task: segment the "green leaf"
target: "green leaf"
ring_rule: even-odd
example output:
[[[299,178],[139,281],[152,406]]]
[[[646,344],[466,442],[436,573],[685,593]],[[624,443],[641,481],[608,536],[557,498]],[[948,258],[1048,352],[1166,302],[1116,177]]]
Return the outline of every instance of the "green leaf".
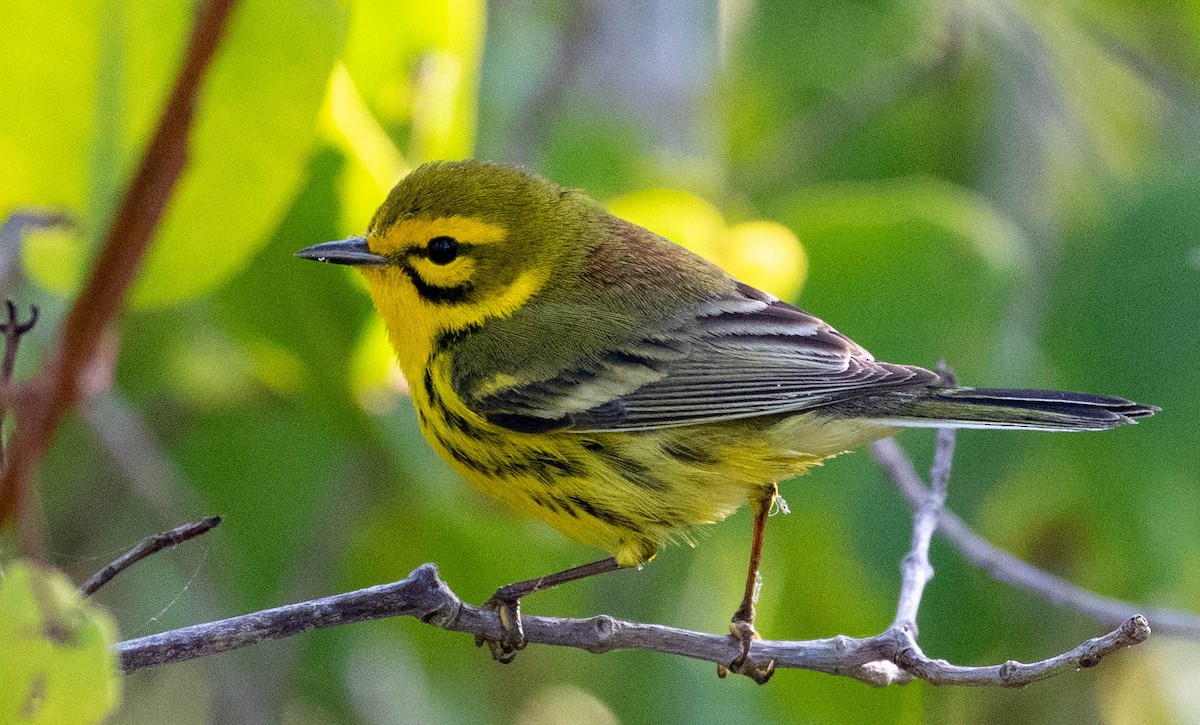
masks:
[[[332,2],[281,3],[253,0],[240,5],[205,84],[191,137],[189,165],[176,190],[132,298],[133,306],[159,306],[196,296],[230,279],[267,241],[270,234],[280,222],[306,171],[315,135],[315,122],[329,74],[341,44],[344,20],[340,4]]]
[[[66,296],[79,286],[87,257],[87,243],[81,236],[73,231],[59,227],[32,229],[25,233],[21,250],[21,257],[26,270],[46,289],[61,296]]]
[[[0,158],[6,158],[6,182],[0,190],[0,215],[27,206],[62,208],[80,221],[87,242],[85,252],[65,259],[61,246],[38,245],[23,254],[28,274],[46,289],[68,295],[82,276],[81,270],[107,227],[115,205],[157,123],[176,74],[193,17],[193,3],[81,3],[66,14],[43,3],[22,2],[12,9],[17,30],[6,39],[16,54],[0,68],[0,83],[14,112],[0,118]],[[189,144],[188,164],[170,202],[131,298],[133,307],[156,307],[195,297],[228,280],[266,242],[304,178],[315,135],[315,122],[334,60],[342,47],[345,11],[335,1],[278,4],[251,0],[240,4],[202,86]]]
[[[391,131],[407,130],[410,148],[409,160],[416,164],[426,160],[463,158],[471,155],[474,145],[479,75],[487,10],[482,0],[366,0],[355,3],[343,61],[367,105]]]
[[[115,707],[121,696],[115,651],[116,628],[106,611],[84,599],[63,574],[24,562],[16,562],[0,574],[0,680],[0,722],[25,724],[68,725],[98,722]]]
[[[4,184],[0,185],[0,218],[18,207],[36,206],[63,209],[88,222],[84,226],[93,237],[103,220],[101,210],[89,208],[95,200],[109,195],[131,168],[135,149],[145,143],[175,71],[193,4],[188,2],[124,3],[89,0],[62,5],[27,0],[5,3],[5,62],[0,65],[0,87],[4,88],[6,113],[0,115],[0,156],[4,165]]]

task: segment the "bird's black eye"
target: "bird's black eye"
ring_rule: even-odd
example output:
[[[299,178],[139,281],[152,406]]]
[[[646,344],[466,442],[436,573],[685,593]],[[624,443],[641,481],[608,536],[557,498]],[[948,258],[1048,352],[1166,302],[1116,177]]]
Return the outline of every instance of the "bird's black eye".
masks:
[[[446,236],[439,236],[430,240],[427,245],[427,253],[429,258],[434,264],[441,265],[445,265],[454,261],[457,257],[459,253],[459,243],[453,238]]]

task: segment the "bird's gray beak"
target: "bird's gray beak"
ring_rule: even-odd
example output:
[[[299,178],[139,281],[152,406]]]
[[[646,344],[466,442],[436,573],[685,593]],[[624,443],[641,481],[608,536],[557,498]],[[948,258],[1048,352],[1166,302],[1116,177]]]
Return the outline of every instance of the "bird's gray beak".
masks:
[[[295,253],[295,257],[336,264],[358,266],[375,266],[389,264],[388,258],[370,252],[365,236],[355,236],[343,240],[321,243],[305,248]]]

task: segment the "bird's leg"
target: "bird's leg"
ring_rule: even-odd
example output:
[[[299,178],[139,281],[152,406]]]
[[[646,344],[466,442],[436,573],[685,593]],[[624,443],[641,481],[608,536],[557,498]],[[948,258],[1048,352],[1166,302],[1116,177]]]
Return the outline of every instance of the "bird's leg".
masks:
[[[507,664],[515,658],[517,652],[525,647],[526,643],[521,622],[519,600],[526,595],[591,576],[617,570],[621,568],[614,557],[605,559],[537,578],[518,582],[501,587],[484,603],[483,607],[498,612],[503,636],[498,640],[488,639],[481,634],[476,636],[476,646],[487,644],[494,660]]]
[[[761,582],[759,573],[766,522],[772,505],[778,496],[777,486],[772,484],[761,492],[760,496],[751,500],[754,513],[754,524],[749,566],[743,599],[731,620],[731,635],[742,647],[742,653],[727,666],[718,665],[718,676],[724,678],[729,670],[746,675],[759,684],[765,684],[775,672],[775,661],[752,667],[746,667],[752,641],[760,637],[754,627],[755,607]]]

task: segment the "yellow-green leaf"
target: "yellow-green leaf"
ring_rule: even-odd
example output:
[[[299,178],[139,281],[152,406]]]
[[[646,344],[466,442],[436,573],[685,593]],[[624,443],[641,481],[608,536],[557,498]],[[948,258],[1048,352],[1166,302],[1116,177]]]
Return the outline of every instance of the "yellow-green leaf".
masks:
[[[486,6],[483,0],[366,0],[354,4],[344,61],[367,106],[391,132],[407,127],[409,144],[408,157],[411,162],[470,157],[474,146],[476,103],[486,21]]]
[[[130,3],[102,0],[71,4],[66,12],[52,4],[22,0],[13,7],[0,79],[11,113],[0,114],[0,153],[7,183],[0,185],[0,218],[15,209],[31,207],[60,209],[74,217],[86,243],[82,254],[63,255],[61,245],[39,245],[22,254],[28,274],[43,287],[60,294],[72,294],[142,154],[176,76],[196,6],[192,2]],[[240,3],[204,81],[189,142],[188,164],[169,204],[130,299],[133,307],[156,307],[198,296],[229,279],[259,250],[279,222],[304,176],[315,134],[315,123],[333,63],[341,49],[345,20],[343,4],[329,0],[295,3],[248,0]]]
[[[242,2],[205,83],[190,141],[189,166],[181,178],[131,299],[134,306],[160,306],[201,294],[231,277],[261,248],[280,221],[305,173],[329,73],[341,46],[344,18],[339,2],[276,3],[265,0]]]
[[[693,194],[679,190],[655,188],[630,192],[610,201],[608,207],[611,213],[648,229],[714,262],[725,242],[726,228],[723,216],[711,203]]]
[[[799,293],[807,273],[808,264],[806,254],[799,240],[789,229],[778,223],[762,220],[754,220],[735,225],[730,228],[728,247],[721,260],[723,268],[740,280],[786,300],[795,299]]]
[[[0,684],[0,722],[24,725],[68,725],[98,723],[119,702],[120,690],[115,652],[116,628],[106,611],[83,598],[75,587],[59,572],[18,561],[0,573]]]

